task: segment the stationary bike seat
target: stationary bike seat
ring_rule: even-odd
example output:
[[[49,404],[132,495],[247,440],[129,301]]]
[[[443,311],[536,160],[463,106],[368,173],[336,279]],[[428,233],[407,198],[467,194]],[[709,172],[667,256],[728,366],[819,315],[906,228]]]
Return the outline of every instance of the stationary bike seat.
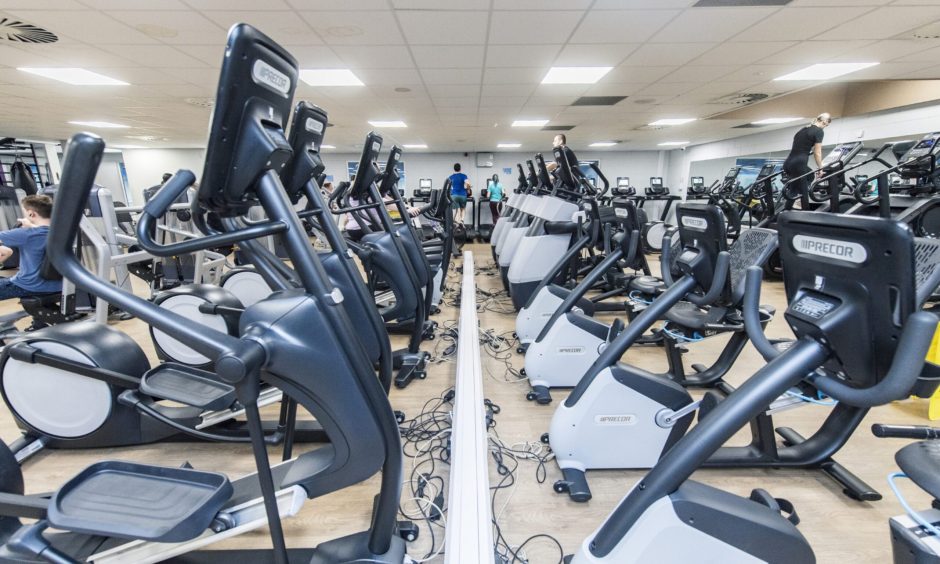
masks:
[[[936,499],[940,499],[940,440],[930,440],[913,443],[903,448],[896,453],[895,460],[901,470],[916,484]]]
[[[629,283],[629,289],[635,291],[648,295],[656,295],[665,289],[665,283],[658,278],[651,276],[639,276],[632,279]]]

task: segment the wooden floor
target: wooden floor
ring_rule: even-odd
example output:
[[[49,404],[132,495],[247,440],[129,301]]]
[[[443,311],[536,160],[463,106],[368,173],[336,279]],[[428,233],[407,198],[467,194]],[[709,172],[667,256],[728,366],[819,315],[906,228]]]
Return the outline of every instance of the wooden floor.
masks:
[[[926,424],[926,401],[913,399],[874,410],[837,459],[886,495],[883,501],[865,504],[848,499],[826,475],[815,471],[766,470],[702,470],[694,478],[745,496],[757,486],[794,502],[802,519],[800,529],[816,551],[818,562],[886,563],[891,559],[887,520],[901,510],[887,486],[885,476],[896,469],[892,456],[906,441],[875,439],[867,429],[874,422]],[[543,484],[536,481],[536,462],[522,461],[513,487],[500,491],[495,501],[502,530],[509,544],[517,545],[535,534],[552,534],[569,554],[596,528],[642,473],[635,471],[595,471],[588,474],[594,497],[588,504],[578,504],[552,491],[552,483],[561,476],[554,462],[546,464],[547,475]],[[171,443],[128,448],[79,451],[47,451],[26,462],[24,469],[28,492],[50,491],[93,461],[109,458],[173,465],[189,462],[197,468],[222,471],[234,478],[254,470],[248,447],[231,445]],[[378,490],[377,477],[364,483],[307,503],[298,516],[284,523],[289,547],[313,546],[323,541],[367,528],[373,497]],[[537,406],[525,400],[526,383],[513,381],[503,362],[483,354],[485,396],[500,406],[496,430],[506,444],[536,441],[548,428],[554,406]],[[439,395],[454,383],[454,363],[433,364],[427,380],[417,381],[404,390],[392,390],[393,406],[413,416],[428,399]],[[825,416],[829,408],[810,406],[781,414],[779,421],[809,435]],[[490,301],[491,308],[480,312],[481,331],[512,332],[516,316],[491,310],[500,308],[496,301]],[[662,348],[643,348],[629,351],[623,360],[651,369],[666,369]],[[538,538],[525,547],[529,563],[557,563],[559,551],[548,539]],[[749,345],[732,371],[729,381],[740,382],[763,364],[756,352]],[[135,319],[114,324],[135,338],[152,360],[156,361],[146,326]],[[691,346],[686,362],[709,362],[724,343],[718,338]],[[219,548],[270,546],[265,532],[261,531],[220,543]],[[0,438],[9,443],[20,434],[5,406],[0,407]],[[781,283],[766,283],[762,301],[783,310],[785,305]],[[478,244],[464,247],[474,252],[478,270],[491,266],[490,247]],[[478,272],[477,287],[488,292],[499,290],[499,278]],[[925,507],[930,500],[916,488],[904,488],[914,507]],[[421,557],[427,549],[428,537],[422,529],[423,537],[408,550],[414,557]],[[778,317],[767,330],[771,336],[790,336]],[[435,318],[440,322],[456,319],[456,308],[447,307]],[[0,304],[0,314],[17,310],[15,301]],[[523,367],[522,357],[512,352],[510,361],[516,369]],[[496,484],[500,478],[491,459],[491,484]],[[555,391],[554,405],[562,402],[567,392]],[[392,346],[404,346],[406,338],[396,335]],[[610,447],[630,449],[629,443]],[[443,562],[442,556],[430,561]]]

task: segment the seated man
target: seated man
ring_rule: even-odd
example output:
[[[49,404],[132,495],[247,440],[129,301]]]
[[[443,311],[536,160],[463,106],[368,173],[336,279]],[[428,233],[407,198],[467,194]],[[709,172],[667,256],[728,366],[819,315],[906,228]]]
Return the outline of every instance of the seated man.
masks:
[[[0,262],[7,260],[13,253],[13,248],[19,249],[20,261],[18,273],[9,278],[0,278],[0,300],[43,294],[53,293],[61,291],[62,283],[58,280],[48,280],[41,277],[40,270],[44,261],[52,208],[52,199],[44,195],[32,195],[24,198],[21,203],[26,216],[19,219],[21,227],[0,232]]]

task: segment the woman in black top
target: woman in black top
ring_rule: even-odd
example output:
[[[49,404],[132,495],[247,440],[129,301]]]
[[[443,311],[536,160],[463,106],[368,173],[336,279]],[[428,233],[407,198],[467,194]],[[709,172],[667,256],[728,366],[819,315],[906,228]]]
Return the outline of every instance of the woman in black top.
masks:
[[[791,184],[788,188],[792,194],[805,195],[809,186],[810,178],[808,174],[811,170],[807,163],[807,155],[812,153],[818,169],[822,166],[822,142],[824,135],[823,129],[831,123],[831,117],[829,113],[822,113],[809,125],[799,130],[794,136],[791,151],[784,163],[783,168],[790,179],[802,177]]]

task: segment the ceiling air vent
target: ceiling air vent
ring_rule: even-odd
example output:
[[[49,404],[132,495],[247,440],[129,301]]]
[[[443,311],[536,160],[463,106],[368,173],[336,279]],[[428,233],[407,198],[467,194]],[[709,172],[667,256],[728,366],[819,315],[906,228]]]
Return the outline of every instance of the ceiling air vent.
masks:
[[[546,125],[541,128],[542,131],[567,131],[571,130],[576,126],[572,125]]]
[[[194,97],[193,97],[183,99],[188,104],[199,107],[206,108],[213,108],[215,104],[215,98]]]
[[[917,39],[940,39],[940,22],[935,22],[917,29],[910,33],[908,36]]]
[[[58,37],[54,33],[34,25],[23,22],[14,18],[0,16],[0,39],[12,42],[21,43],[43,44],[54,43],[58,41]]]
[[[627,96],[582,96],[570,105],[573,106],[612,106],[627,98]]]
[[[792,0],[699,0],[692,7],[739,7],[772,6],[781,6],[789,4]]]
[[[768,98],[769,94],[759,93],[738,93],[734,94],[728,95],[712,100],[710,103],[716,104],[733,105],[745,105]]]

